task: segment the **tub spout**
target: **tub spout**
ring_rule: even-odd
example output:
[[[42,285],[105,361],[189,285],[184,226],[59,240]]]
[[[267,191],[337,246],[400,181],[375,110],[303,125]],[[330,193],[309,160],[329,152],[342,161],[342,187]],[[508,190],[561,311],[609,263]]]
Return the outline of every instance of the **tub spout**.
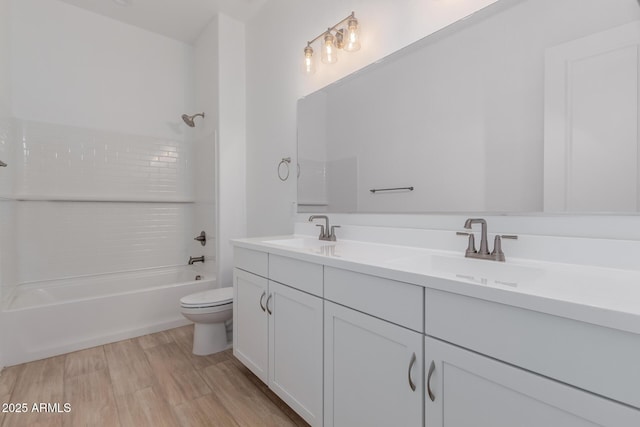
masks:
[[[201,256],[197,257],[190,257],[188,263],[188,265],[192,265],[197,262],[201,262],[204,263],[205,261],[204,256]]]

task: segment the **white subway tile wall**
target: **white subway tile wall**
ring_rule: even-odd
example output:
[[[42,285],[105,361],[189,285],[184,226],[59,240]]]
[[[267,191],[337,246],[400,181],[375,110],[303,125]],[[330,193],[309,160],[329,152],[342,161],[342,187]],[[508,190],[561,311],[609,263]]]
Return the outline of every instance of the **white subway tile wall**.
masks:
[[[9,164],[8,168],[0,168],[0,199],[5,198],[0,205],[0,298],[7,298],[11,290],[18,284],[62,278],[186,264],[190,255],[196,255],[192,246],[193,228],[204,228],[205,224],[194,224],[195,217],[212,222],[208,215],[195,214],[194,145],[181,136],[171,139],[142,136],[15,119],[0,121],[0,159]],[[207,250],[208,260],[215,264],[215,253]],[[207,174],[209,185],[213,189],[213,175]]]
[[[16,166],[12,164],[15,160],[14,153],[16,144],[12,144],[13,121],[5,118],[0,118],[0,160],[10,165],[7,167],[12,167]],[[13,175],[11,169],[4,168],[0,168],[0,198],[5,197],[10,198],[13,190]]]
[[[75,199],[86,200],[193,201],[194,194],[192,145],[183,141],[182,137],[167,139],[80,128],[30,121],[16,120],[15,125],[17,141],[20,147],[15,154],[15,197],[20,198]]]
[[[187,242],[191,241],[191,224],[193,216],[193,205],[189,203],[144,203],[23,201],[18,203],[16,215],[17,223],[19,266],[20,282],[27,282],[155,267],[187,264],[188,259]]]
[[[15,216],[14,212],[15,208],[15,201],[0,198],[0,301],[10,294],[18,282],[18,268],[14,221]]]
[[[11,120],[4,117],[0,119],[0,160],[8,164],[8,167],[0,167],[0,301],[10,294],[12,290],[18,283],[18,273],[16,257],[15,239],[14,212],[15,202],[11,200],[11,196],[13,188],[12,172],[11,168],[14,160],[13,151],[14,144],[11,143],[13,129]]]

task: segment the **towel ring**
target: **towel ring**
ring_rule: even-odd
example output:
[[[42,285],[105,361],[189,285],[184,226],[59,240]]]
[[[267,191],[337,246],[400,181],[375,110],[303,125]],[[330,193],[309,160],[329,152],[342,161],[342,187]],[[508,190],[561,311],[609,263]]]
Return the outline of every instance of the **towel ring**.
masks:
[[[278,165],[277,171],[279,179],[282,181],[286,181],[288,179],[289,175],[289,165],[291,162],[291,157],[285,157],[287,158],[282,158],[281,162]]]

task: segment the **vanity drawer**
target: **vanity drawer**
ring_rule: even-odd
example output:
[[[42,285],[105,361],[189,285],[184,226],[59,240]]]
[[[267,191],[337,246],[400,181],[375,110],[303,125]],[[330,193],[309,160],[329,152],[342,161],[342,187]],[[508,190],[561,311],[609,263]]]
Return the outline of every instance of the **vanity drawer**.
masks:
[[[268,277],[268,253],[258,251],[237,247],[234,248],[234,265],[235,267],[252,273],[264,277]]]
[[[330,267],[325,267],[324,278],[324,298],[334,302],[408,328],[419,332],[423,332],[423,296],[424,288],[415,285]]]
[[[427,288],[425,298],[426,313],[425,322],[426,334],[577,387],[640,408],[640,370],[638,366],[640,354],[640,335],[530,310]]]
[[[323,295],[323,265],[317,264],[286,257],[271,254],[269,257],[269,278],[274,281],[320,297]]]

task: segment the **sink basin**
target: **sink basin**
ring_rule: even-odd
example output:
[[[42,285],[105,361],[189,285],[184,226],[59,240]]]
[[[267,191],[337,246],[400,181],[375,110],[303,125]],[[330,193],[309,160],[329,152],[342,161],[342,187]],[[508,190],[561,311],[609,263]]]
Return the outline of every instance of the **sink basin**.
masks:
[[[487,260],[479,260],[460,257],[455,257],[434,255],[431,259],[433,269],[439,271],[455,275],[460,278],[478,282],[485,284],[493,284],[509,286],[517,286],[519,283],[528,282],[538,277],[543,274],[543,270],[537,268],[505,262],[499,262]]]
[[[390,265],[415,271],[424,271],[453,277],[482,284],[506,286],[515,286],[532,281],[544,274],[544,270],[537,268],[509,262],[500,262],[485,260],[470,259],[463,256],[430,254],[420,256],[396,259],[389,263]]]
[[[324,241],[316,239],[310,238],[304,238],[289,238],[283,239],[267,240],[263,241],[263,243],[282,246],[298,249],[311,249],[322,248],[328,246],[334,246],[337,242]]]

